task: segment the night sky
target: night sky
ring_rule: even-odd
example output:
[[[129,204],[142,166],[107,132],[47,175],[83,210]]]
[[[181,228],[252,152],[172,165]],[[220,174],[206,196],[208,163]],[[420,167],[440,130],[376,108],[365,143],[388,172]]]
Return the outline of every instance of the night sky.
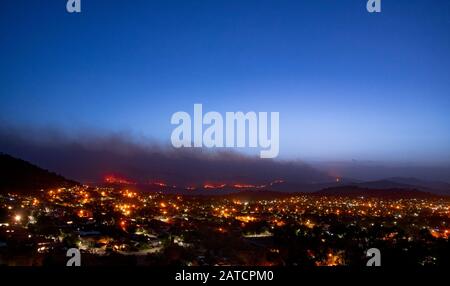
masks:
[[[50,130],[74,137],[90,134],[125,133],[134,138],[145,138],[162,145],[170,145],[170,135],[174,127],[169,123],[172,113],[182,110],[193,114],[193,103],[202,103],[204,111],[232,112],[239,111],[280,111],[280,160],[368,160],[425,164],[450,164],[450,1],[382,0],[382,13],[368,14],[365,0],[328,1],[324,0],[295,1],[243,0],[187,1],[183,0],[146,1],[82,0],[82,14],[70,14],[65,11],[66,1],[2,0],[0,4],[0,126],[2,130],[34,130],[34,140],[44,140]]]

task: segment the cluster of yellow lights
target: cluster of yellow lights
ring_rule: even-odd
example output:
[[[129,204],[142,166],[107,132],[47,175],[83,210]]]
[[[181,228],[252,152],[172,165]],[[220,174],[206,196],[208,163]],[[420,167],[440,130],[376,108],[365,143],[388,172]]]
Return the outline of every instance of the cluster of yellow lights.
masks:
[[[220,217],[229,218],[227,217],[233,216],[231,215],[237,211],[236,208],[228,208],[223,206],[221,207],[214,207],[213,210],[215,214],[213,215]]]
[[[114,207],[123,213],[125,216],[130,216],[131,214],[132,209],[136,208],[137,207],[133,204],[134,205],[126,204],[119,204]]]
[[[441,230],[437,230],[431,229],[433,230],[430,230],[431,235],[435,238],[441,238],[448,239],[450,236],[450,230],[446,229]]]
[[[345,264],[343,262],[343,261],[342,257],[340,255],[336,255],[332,253],[328,253],[325,261],[320,261],[316,262],[316,265],[319,266],[337,266]]]
[[[310,228],[314,228],[315,224],[308,219],[304,224],[306,227]]]
[[[247,222],[252,222],[258,220],[254,217],[250,216],[246,215],[248,216],[236,216],[235,219],[242,222],[249,223]]]
[[[77,214],[79,216],[77,217],[84,218],[89,216],[89,212],[85,210],[79,210]]]
[[[136,192],[132,192],[128,190],[126,190],[123,192],[123,196],[127,198],[134,198],[138,195],[137,194]]]
[[[286,223],[284,221],[276,219],[274,219],[273,222],[277,227],[281,227],[285,225]]]

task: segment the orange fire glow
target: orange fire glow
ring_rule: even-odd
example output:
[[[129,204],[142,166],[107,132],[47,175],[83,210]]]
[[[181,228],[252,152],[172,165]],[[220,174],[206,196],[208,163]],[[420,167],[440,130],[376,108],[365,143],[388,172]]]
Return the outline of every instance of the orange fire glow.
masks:
[[[108,175],[104,177],[104,182],[112,184],[118,184],[131,185],[136,184],[136,183],[130,180],[114,175]]]
[[[223,188],[227,185],[223,183],[224,184],[217,183],[219,184],[215,183],[207,183],[202,186],[206,189],[218,189]]]

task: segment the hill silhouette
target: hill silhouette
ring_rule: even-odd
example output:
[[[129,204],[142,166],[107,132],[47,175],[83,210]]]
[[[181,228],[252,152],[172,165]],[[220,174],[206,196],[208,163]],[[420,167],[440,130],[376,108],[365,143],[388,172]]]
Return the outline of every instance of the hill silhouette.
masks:
[[[325,196],[331,196],[354,197],[371,197],[386,198],[397,199],[404,198],[402,199],[415,198],[419,199],[422,198],[428,198],[439,197],[438,195],[427,192],[421,191],[416,189],[404,188],[388,188],[384,189],[366,188],[358,186],[351,185],[349,186],[344,186],[329,188],[324,189],[313,193],[314,195]]]
[[[9,155],[0,152],[0,193],[8,192],[23,193],[37,191],[43,189],[74,186],[80,184],[74,181],[69,180],[60,175],[43,169],[23,160],[15,158]]]

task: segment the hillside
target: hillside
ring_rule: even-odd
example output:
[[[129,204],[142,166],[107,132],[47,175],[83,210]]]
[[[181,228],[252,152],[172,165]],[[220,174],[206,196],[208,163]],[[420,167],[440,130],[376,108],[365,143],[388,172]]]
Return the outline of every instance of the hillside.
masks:
[[[50,172],[23,160],[15,158],[6,154],[0,153],[0,193],[7,192],[16,192],[20,193],[25,192],[30,192],[38,190],[59,187],[66,187],[80,184],[74,181],[69,180],[55,173]]]

